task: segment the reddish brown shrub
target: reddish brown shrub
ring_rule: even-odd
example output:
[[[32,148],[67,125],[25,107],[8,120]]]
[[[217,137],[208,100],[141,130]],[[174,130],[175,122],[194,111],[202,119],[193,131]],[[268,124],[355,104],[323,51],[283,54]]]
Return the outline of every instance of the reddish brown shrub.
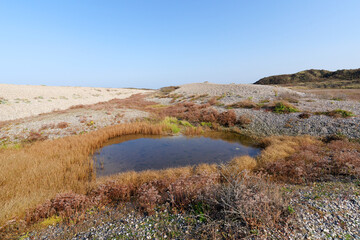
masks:
[[[219,118],[219,114],[216,109],[211,108],[207,108],[202,110],[198,119],[201,122],[217,122],[218,116]]]
[[[194,176],[182,178],[177,179],[176,181],[170,184],[169,189],[169,199],[171,204],[176,207],[180,209],[187,209],[191,203],[201,200],[205,198],[211,198],[214,194],[217,188],[219,179],[219,174],[211,173],[206,174],[199,174]]]
[[[233,177],[227,177],[226,180],[222,186],[216,193],[215,202],[222,210],[223,214],[223,218],[228,219],[231,225],[234,222],[239,222],[246,226],[249,229],[256,229],[264,227],[276,227],[280,221],[284,221],[286,219],[287,213],[288,200],[284,198],[280,192],[279,186],[271,182],[269,179],[262,175],[251,175],[246,172],[242,172],[241,174]]]
[[[210,104],[197,104],[190,102],[184,102],[186,103],[181,103],[171,106],[166,109],[160,110],[162,111],[157,113],[162,117],[169,116],[174,117],[185,120],[195,123],[204,122],[218,123],[224,126],[234,126],[237,122],[236,115],[233,109],[219,114],[217,110],[211,107]]]
[[[39,130],[40,131],[48,129],[54,129],[55,128],[55,124],[44,124],[44,126],[43,124]]]
[[[129,201],[132,193],[133,192],[133,188],[130,184],[126,185],[115,184],[117,183],[111,181],[101,185],[94,191],[89,195],[95,199],[93,200],[99,203],[106,203],[114,201],[116,202],[119,201]]]
[[[216,97],[212,97],[208,102],[211,106],[216,105],[217,102],[217,98]]]
[[[160,193],[153,184],[153,183],[149,182],[151,183],[145,183],[141,186],[139,188],[137,191],[137,202],[142,210],[151,214],[152,213],[154,212],[154,207],[155,209],[156,205],[160,203],[162,199]]]
[[[218,118],[218,121],[221,125],[226,126],[234,126],[237,121],[235,112],[233,111],[235,110],[229,110],[225,112],[223,112],[221,113]]]
[[[69,125],[69,123],[65,122],[62,122],[58,123],[56,127],[62,129],[67,128]]]
[[[265,170],[276,179],[285,182],[296,183],[300,183],[329,180],[338,176],[347,176],[359,178],[360,176],[360,144],[350,142],[346,140],[338,140],[322,145],[305,145],[300,147],[300,149],[288,157],[265,165]]]
[[[42,135],[42,134],[37,132],[31,131],[29,134],[29,135],[26,140],[30,142],[32,142],[45,140],[49,137]]]
[[[241,115],[238,120],[238,123],[242,126],[244,126],[249,124],[253,121],[248,117],[250,116],[245,115]]]
[[[310,118],[311,114],[309,113],[304,112],[304,113],[299,114],[298,117],[301,119],[306,119]]]
[[[245,100],[241,101],[227,106],[234,108],[246,108],[253,109],[251,108],[260,109],[260,106],[252,101],[250,100]]]
[[[51,216],[56,214],[61,216],[64,218],[71,218],[75,213],[84,209],[91,205],[91,203],[88,198],[84,195],[77,194],[70,192],[69,193],[57,194],[55,198],[44,203],[33,210],[27,213],[25,219],[28,223],[36,221],[43,218],[47,218]]]
[[[79,109],[87,107],[86,106],[82,104],[78,104],[80,105],[75,105],[70,107],[69,109]]]
[[[216,122],[219,114],[218,113],[215,109],[211,108],[210,109],[210,104],[201,104],[203,105],[193,103],[191,102],[187,102],[183,103],[180,103],[169,107],[169,108],[161,110],[158,114],[163,117],[168,116],[174,117],[192,122]]]

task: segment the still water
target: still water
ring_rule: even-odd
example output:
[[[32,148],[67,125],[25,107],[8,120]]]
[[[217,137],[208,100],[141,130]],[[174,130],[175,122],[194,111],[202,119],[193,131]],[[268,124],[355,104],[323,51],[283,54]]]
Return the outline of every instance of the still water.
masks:
[[[122,136],[108,141],[106,145],[94,154],[94,159],[96,163],[96,176],[104,176],[132,170],[139,171],[151,169],[154,170],[192,165],[203,163],[213,164],[226,163],[234,157],[245,155],[255,156],[260,153],[260,150],[251,139],[237,134],[229,133],[210,133],[203,136],[185,136],[181,135],[175,136],[132,135]]]

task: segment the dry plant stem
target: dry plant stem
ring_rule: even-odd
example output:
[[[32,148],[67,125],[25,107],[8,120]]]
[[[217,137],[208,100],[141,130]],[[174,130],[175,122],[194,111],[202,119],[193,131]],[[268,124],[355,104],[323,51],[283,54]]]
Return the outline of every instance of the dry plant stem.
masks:
[[[267,227],[274,227],[281,221],[281,217],[286,215],[287,200],[282,197],[278,186],[270,182],[269,179],[262,175],[252,175],[249,171],[245,170],[241,172],[233,172],[232,169],[226,166],[222,166],[221,170],[222,174],[223,182],[222,186],[217,193],[216,203],[222,207],[224,212],[225,221],[239,221],[246,225],[249,229]]]

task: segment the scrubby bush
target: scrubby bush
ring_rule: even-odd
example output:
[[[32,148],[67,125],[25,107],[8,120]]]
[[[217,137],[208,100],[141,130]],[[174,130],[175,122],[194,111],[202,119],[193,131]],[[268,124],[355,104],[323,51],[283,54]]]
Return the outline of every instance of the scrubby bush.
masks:
[[[255,108],[260,108],[258,104],[255,103],[251,100],[245,100],[241,101],[227,106],[234,108],[250,108],[248,109]]]
[[[328,116],[337,118],[338,117],[346,118],[351,117],[355,116],[354,115],[351,111],[348,111],[340,109],[338,109],[334,110],[325,112],[317,112],[317,114],[327,115]]]
[[[308,182],[330,180],[335,177],[344,177],[346,176],[358,178],[360,177],[360,144],[356,143],[351,143],[346,140],[338,140],[336,141],[332,141],[327,144],[305,145],[299,147],[296,152],[287,157],[263,165],[266,172],[273,176],[276,179],[280,181],[294,183],[304,183]]]
[[[214,123],[218,123],[224,126],[233,126],[238,123],[235,112],[231,110],[220,113],[215,109],[209,106],[211,104],[197,104],[189,102],[181,103],[169,107],[169,108],[165,109],[158,113],[161,117],[170,116],[175,117],[182,120],[186,120],[192,123],[200,123],[202,122],[207,123],[211,123],[212,126],[214,126]]]
[[[46,218],[50,217],[54,215],[59,215],[64,219],[68,219],[74,217],[76,213],[87,208],[87,207],[91,205],[90,199],[87,196],[70,192],[68,193],[57,194],[54,199],[46,201],[45,203],[39,206],[33,210],[28,212],[25,218],[27,222],[34,222],[40,219]]]
[[[142,210],[148,213],[152,213],[154,212],[154,208],[159,204],[162,198],[159,192],[151,182],[149,183],[144,183],[137,191],[137,202]]]
[[[204,199],[208,199],[212,197],[215,192],[217,188],[217,184],[219,175],[215,173],[210,174],[200,174],[188,177],[178,179],[174,182],[170,184],[168,191],[169,191],[169,198],[171,205],[180,209],[188,209],[191,204]]]
[[[306,112],[300,114],[297,116],[301,119],[306,119],[310,118],[311,114]]]
[[[292,103],[298,103],[299,101],[300,95],[296,93],[285,92],[280,94],[279,93],[278,99],[279,99]]]
[[[282,114],[285,113],[299,112],[299,110],[295,107],[289,103],[284,101],[279,101],[281,102],[275,102],[272,108],[272,110],[273,112]]]
[[[65,122],[61,122],[57,124],[56,127],[62,129],[67,128],[69,125],[69,123]]]
[[[220,189],[216,193],[215,201],[228,225],[239,223],[248,230],[248,235],[250,235],[250,229],[257,229],[267,227],[276,227],[281,221],[285,221],[288,213],[287,208],[288,204],[288,200],[283,197],[278,186],[262,175],[252,175],[245,171],[232,177],[226,177],[226,181],[222,185]]]
[[[221,125],[226,126],[230,126],[230,127],[235,125],[237,121],[236,115],[233,109],[228,111],[222,112],[218,117],[218,121]]]
[[[241,126],[245,126],[251,123],[252,121],[249,116],[245,115],[240,115],[242,116],[239,116],[238,122]]]
[[[103,203],[123,201],[129,201],[132,193],[134,191],[134,187],[130,184],[124,185],[118,184],[113,181],[109,181],[109,182],[99,185],[98,188],[91,192],[90,196],[93,197],[95,202],[100,204]]]
[[[33,131],[31,131],[28,136],[26,140],[29,142],[32,142],[45,140],[49,137],[46,136],[41,134],[41,133]]]
[[[216,97],[212,97],[208,102],[208,104],[212,105],[210,106],[216,105],[217,101],[217,98]]]

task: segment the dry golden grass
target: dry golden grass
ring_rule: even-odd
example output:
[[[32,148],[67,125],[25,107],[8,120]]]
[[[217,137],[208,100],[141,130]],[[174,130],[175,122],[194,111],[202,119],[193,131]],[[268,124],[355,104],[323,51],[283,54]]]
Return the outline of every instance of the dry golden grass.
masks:
[[[206,172],[207,173],[215,173],[217,170],[217,164],[208,165],[210,164],[201,164],[195,167],[191,166],[172,168],[161,170],[148,170],[139,172],[131,171],[109,176],[99,178],[97,181],[97,185],[102,184],[109,182],[112,182],[116,184],[131,185],[136,188],[142,185],[142,184],[150,182],[154,180],[165,180],[169,182],[173,182],[180,177],[187,177],[198,174]]]
[[[261,154],[257,159],[260,165],[277,161],[285,158],[296,152],[297,149],[301,146],[316,144],[320,144],[322,142],[313,137],[309,136],[295,136],[297,137],[289,136],[275,136],[269,137],[263,139],[262,142],[265,147]]]
[[[26,145],[20,149],[0,149],[0,226],[6,221],[14,217],[23,217],[26,210],[44,202],[47,199],[53,198],[59,192],[73,191],[79,193],[85,193],[94,183],[94,174],[92,174],[92,162],[90,158],[94,151],[102,146],[107,140],[121,135],[134,134],[162,134],[164,130],[169,130],[163,125],[159,124],[141,123],[135,123],[112,126],[93,132],[84,135],[72,136],[54,140],[49,140],[41,142],[36,142],[30,145]],[[128,173],[129,179],[131,179],[131,173]]]
[[[185,135],[200,135],[204,133],[204,128],[202,127],[186,127],[186,128],[184,132]]]
[[[227,170],[231,172],[233,174],[237,174],[243,171],[244,170],[254,170],[257,165],[257,163],[255,159],[249,156],[239,156],[241,157],[236,157],[231,160],[227,165]]]

